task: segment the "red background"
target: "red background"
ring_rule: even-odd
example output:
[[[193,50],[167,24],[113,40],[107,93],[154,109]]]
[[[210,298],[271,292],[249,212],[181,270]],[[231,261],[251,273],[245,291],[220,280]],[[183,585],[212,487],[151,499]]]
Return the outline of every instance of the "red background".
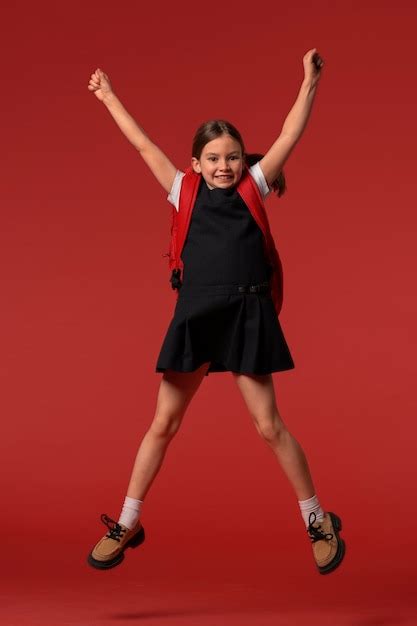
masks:
[[[415,600],[416,515],[415,482],[416,431],[415,366],[416,328],[415,261],[415,5],[365,2],[277,3],[164,3],[158,0],[149,4],[85,2],[65,6],[49,2],[11,5],[3,12],[2,131],[2,203],[0,224],[2,399],[1,475],[3,575],[1,605],[6,625],[47,624],[150,624],[267,624],[417,624]],[[91,72],[101,66],[127,109],[180,169],[189,165],[193,132],[204,119],[223,116],[239,127],[249,151],[265,152],[276,138],[302,84],[302,55],[315,46],[325,63],[308,127],[285,167],[288,194],[266,201],[271,227],[284,266],[284,302],[280,320],[296,365],[294,370],[273,374],[280,413],[306,451],[322,505],[343,517],[347,555],[340,569],[327,577],[317,575],[295,497],[271,451],[258,436],[231,374],[210,373],[194,398],[145,503],[142,518],[148,537],[143,547],[128,554],[122,566],[103,573],[88,567],[85,557],[105,531],[99,514],[119,515],[137,448],[153,417],[160,376],[153,369],[175,302],[166,261],[171,209],[161,186],[87,86]]]

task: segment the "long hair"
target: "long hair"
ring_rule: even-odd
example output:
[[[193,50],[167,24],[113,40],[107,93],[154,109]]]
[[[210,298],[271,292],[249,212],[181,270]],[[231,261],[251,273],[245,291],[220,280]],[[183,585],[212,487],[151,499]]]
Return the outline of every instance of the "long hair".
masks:
[[[202,151],[205,145],[212,140],[225,134],[229,135],[235,139],[240,145],[245,163],[249,166],[253,165],[258,161],[262,159],[264,155],[257,153],[246,153],[244,143],[241,135],[237,129],[229,122],[223,119],[213,119],[205,122],[198,128],[194,136],[192,147],[192,157],[200,159]],[[287,189],[285,176],[282,169],[276,179],[272,182],[271,187],[280,198]]]

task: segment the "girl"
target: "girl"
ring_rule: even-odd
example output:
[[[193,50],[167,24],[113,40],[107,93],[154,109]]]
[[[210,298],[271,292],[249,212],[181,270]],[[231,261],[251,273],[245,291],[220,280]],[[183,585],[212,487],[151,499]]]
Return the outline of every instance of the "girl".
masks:
[[[107,75],[99,68],[91,75],[88,88],[105,105],[123,133],[136,148],[168,195],[172,208],[172,236],[169,257],[172,287],[178,290],[175,310],[159,354],[155,371],[162,373],[154,418],[139,447],[121,513],[117,522],[105,514],[100,517],[109,530],[91,550],[87,560],[94,568],[105,569],[118,565],[123,559],[125,548],[139,546],[146,538],[140,518],[144,499],[161,466],[168,446],[180,426],[186,410],[204,377],[211,372],[230,371],[242,394],[258,432],[272,449],[294,490],[313,550],[316,567],[321,574],[333,571],[343,559],[346,544],[339,536],[341,521],[337,515],[323,510],[317,496],[304,452],[284,424],[277,407],[271,373],[295,368],[278,319],[282,298],[281,267],[262,201],[273,188],[280,196],[286,190],[282,168],[305,128],[312,106],[323,63],[314,47],[303,56],[304,78],[298,96],[284,123],[281,133],[265,155],[247,155],[240,133],[226,120],[211,120],[201,125],[194,137],[191,164],[184,172],[178,170],[129,114],[115,94]]]

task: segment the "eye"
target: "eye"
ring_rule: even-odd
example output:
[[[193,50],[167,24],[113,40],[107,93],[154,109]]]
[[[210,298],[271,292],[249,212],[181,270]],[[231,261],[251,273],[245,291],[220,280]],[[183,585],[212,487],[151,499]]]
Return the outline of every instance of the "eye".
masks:
[[[209,160],[214,160],[217,158],[215,157],[208,157]]]

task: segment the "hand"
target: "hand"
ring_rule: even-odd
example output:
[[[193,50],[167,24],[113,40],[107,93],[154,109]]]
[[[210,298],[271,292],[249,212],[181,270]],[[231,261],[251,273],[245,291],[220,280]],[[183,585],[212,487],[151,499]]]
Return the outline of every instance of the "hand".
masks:
[[[88,86],[89,90],[94,92],[95,96],[102,102],[108,95],[112,93],[112,87],[109,79],[107,75],[99,68],[98,67],[94,73],[91,76]]]
[[[317,83],[320,78],[321,74],[321,70],[324,64],[323,59],[319,55],[316,48],[313,48],[306,53],[303,58],[303,63],[305,75],[305,79],[313,86]]]

